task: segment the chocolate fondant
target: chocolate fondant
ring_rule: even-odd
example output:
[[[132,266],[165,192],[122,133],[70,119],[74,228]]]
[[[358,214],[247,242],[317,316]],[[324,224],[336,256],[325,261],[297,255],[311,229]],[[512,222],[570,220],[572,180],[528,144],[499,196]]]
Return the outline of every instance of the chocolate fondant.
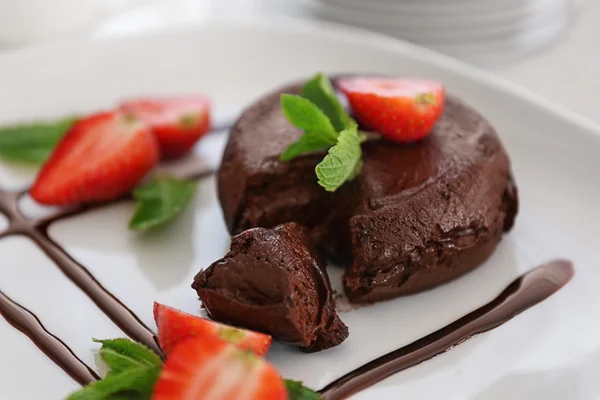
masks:
[[[384,141],[374,141],[363,145],[364,165],[360,176],[334,193],[328,193],[317,184],[314,168],[323,157],[322,153],[304,155],[290,162],[281,162],[278,156],[303,133],[287,121],[280,109],[280,93],[298,93],[300,85],[293,85],[268,95],[246,109],[233,128],[218,175],[219,195],[227,225],[233,234],[255,227],[272,227],[285,222],[295,221],[308,227],[311,238],[326,255],[343,264],[349,264],[344,277],[344,286],[349,299],[354,302],[376,301],[428,289],[457,277],[480,265],[494,250],[503,233],[512,227],[518,204],[516,188],[511,177],[510,162],[492,126],[479,114],[456,98],[448,95],[443,115],[428,138],[412,145],[402,145]]]
[[[307,351],[318,351],[338,345],[348,337],[348,330],[336,313],[329,280],[323,259],[310,242],[305,228],[295,223],[290,223],[271,229],[255,228],[233,237],[230,252],[222,259],[217,261],[196,276],[193,286],[202,300],[209,314],[216,320],[271,334],[276,339],[297,345]]]

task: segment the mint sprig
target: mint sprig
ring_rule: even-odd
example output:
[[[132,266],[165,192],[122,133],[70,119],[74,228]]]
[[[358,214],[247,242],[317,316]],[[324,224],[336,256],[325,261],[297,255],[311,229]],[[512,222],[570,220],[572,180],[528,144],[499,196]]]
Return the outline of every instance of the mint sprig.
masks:
[[[338,132],[351,127],[357,125],[337,99],[335,92],[328,78],[320,73],[304,84],[301,93],[302,97],[306,98],[319,107],[327,116],[336,130]]]
[[[335,143],[338,133],[329,118],[316,104],[305,98],[297,95],[286,94],[282,94],[281,99],[282,110],[287,119],[295,126],[301,128],[307,133],[314,133],[321,137],[326,142]]]
[[[110,370],[104,379],[94,382],[69,396],[67,400],[97,400],[120,399],[129,399],[150,400],[154,386],[159,376],[163,364],[161,358],[151,350],[144,346],[126,339],[102,340],[94,339],[94,342],[103,344],[99,354]]]
[[[322,74],[318,74],[303,85],[301,96],[286,94],[281,95],[281,104],[284,115],[295,126],[304,130],[304,134],[296,142],[289,145],[279,158],[283,161],[289,161],[302,154],[328,150],[328,154],[316,167],[315,171],[318,179],[318,183],[328,191],[334,192],[345,183],[353,179],[360,173],[362,154],[360,143],[365,140],[358,132],[358,125],[349,115],[338,100],[329,80]]]
[[[101,340],[93,338],[93,342],[103,344],[99,352],[100,355],[110,369],[110,374],[116,374],[127,371],[131,369],[156,366],[162,366],[162,359],[155,353],[143,345],[133,342],[128,339],[115,339]]]
[[[321,150],[324,150],[336,144],[338,134],[337,132],[333,138],[326,138],[315,132],[306,132],[298,141],[289,145],[281,155],[280,159],[283,161],[289,161],[302,154],[309,153]]]
[[[342,131],[339,135],[336,145],[330,148],[326,157],[317,165],[315,170],[318,178],[318,183],[327,191],[331,192],[335,191],[346,182],[350,181],[359,174],[362,166],[362,152],[358,135],[357,128],[353,127]]]
[[[325,113],[316,105],[309,100],[297,95],[283,94],[281,98],[282,108],[283,112],[286,117],[293,125],[303,129],[305,132],[298,141],[290,145],[281,155],[281,160],[288,161],[302,154],[326,149],[336,144],[338,133]]]
[[[321,396],[314,391],[306,387],[300,382],[287,379],[285,381],[286,387],[288,392],[289,400],[321,400]]]
[[[185,180],[167,177],[156,178],[149,183],[134,190],[132,195],[137,202],[136,210],[130,222],[129,227],[134,230],[147,230],[164,224],[172,219],[183,210],[193,196],[197,185],[194,181]]]
[[[76,121],[76,117],[69,117],[54,122],[50,122],[26,124],[4,127],[0,128],[0,156],[2,159],[19,162],[38,164],[45,162],[58,142]]]

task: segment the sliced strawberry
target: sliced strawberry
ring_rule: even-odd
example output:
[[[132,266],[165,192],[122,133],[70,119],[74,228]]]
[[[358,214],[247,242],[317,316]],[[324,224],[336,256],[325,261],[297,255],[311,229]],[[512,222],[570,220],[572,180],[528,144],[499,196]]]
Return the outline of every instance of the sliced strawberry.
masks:
[[[391,79],[363,77],[341,79],[338,83],[339,87],[346,95],[356,118],[365,128],[378,132],[386,139],[393,141],[407,143],[422,139],[428,135],[443,113],[445,98],[445,91],[443,86],[440,82],[412,79]]]
[[[126,113],[131,114],[141,119],[150,126],[159,143],[163,157],[168,158],[178,157],[190,151],[197,142],[210,128],[210,113],[208,100],[203,97],[189,97],[187,98],[142,99],[126,101],[120,105],[121,109]]]
[[[284,383],[275,368],[262,359],[250,352],[240,350],[229,343],[221,340],[215,336],[206,336],[201,338],[192,338],[179,343],[173,350],[167,359],[154,389],[152,400],[179,400],[183,399],[204,400],[232,400],[236,399],[253,400],[287,400],[288,396]]]
[[[50,205],[69,205],[87,202],[101,202],[115,199],[130,191],[159,161],[159,150],[155,139],[146,125],[142,122],[118,112],[104,112],[79,120],[62,139],[38,175],[30,191],[30,195],[40,203]]]
[[[271,336],[257,332],[236,328],[185,313],[175,309],[158,303],[154,303],[154,316],[158,329],[158,334],[159,342],[164,353],[168,355],[177,344],[182,340],[197,336],[214,336],[231,343],[241,350],[250,350],[262,357],[268,350],[272,342]]]

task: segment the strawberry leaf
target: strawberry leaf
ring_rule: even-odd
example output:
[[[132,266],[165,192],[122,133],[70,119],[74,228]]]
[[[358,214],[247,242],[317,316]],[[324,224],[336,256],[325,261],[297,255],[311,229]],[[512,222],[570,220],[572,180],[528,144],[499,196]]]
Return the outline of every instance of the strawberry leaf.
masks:
[[[288,392],[289,400],[321,400],[321,396],[314,391],[306,387],[300,382],[287,379],[284,381]]]
[[[360,141],[356,127],[341,131],[338,139],[337,144],[329,149],[328,154],[316,167],[315,171],[318,178],[318,183],[328,191],[332,192],[336,190],[345,183],[351,180],[359,174],[362,166],[362,153],[360,145]]]
[[[133,195],[137,202],[137,206],[134,214],[130,222],[129,227],[135,230],[147,230],[161,225],[169,221],[177,215],[183,210],[194,194],[196,187],[196,182],[166,177],[161,178],[157,178],[145,185],[134,190]]]
[[[29,124],[25,124],[8,127],[0,128],[0,157],[13,161],[39,164],[45,162],[58,142],[71,127],[77,119],[73,117],[69,117],[56,122]]]
[[[318,74],[306,83],[305,83],[301,91],[301,96],[309,100],[321,109],[329,119],[337,132],[350,128],[357,125],[355,121],[350,117],[337,98],[334,90],[329,80],[322,74]]]

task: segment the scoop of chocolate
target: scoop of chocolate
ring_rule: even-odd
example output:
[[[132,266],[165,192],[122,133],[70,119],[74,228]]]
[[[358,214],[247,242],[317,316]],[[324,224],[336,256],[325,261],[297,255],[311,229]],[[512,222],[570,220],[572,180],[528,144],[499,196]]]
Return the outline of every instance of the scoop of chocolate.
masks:
[[[329,280],[325,270],[325,263],[310,242],[305,227],[295,223],[289,223],[272,229],[258,228],[248,230],[232,238],[230,252],[197,275],[192,286],[197,292],[208,312],[215,320],[271,334],[275,339],[296,345],[309,352],[322,350],[338,345],[348,337],[348,329],[338,316],[336,312]]]

